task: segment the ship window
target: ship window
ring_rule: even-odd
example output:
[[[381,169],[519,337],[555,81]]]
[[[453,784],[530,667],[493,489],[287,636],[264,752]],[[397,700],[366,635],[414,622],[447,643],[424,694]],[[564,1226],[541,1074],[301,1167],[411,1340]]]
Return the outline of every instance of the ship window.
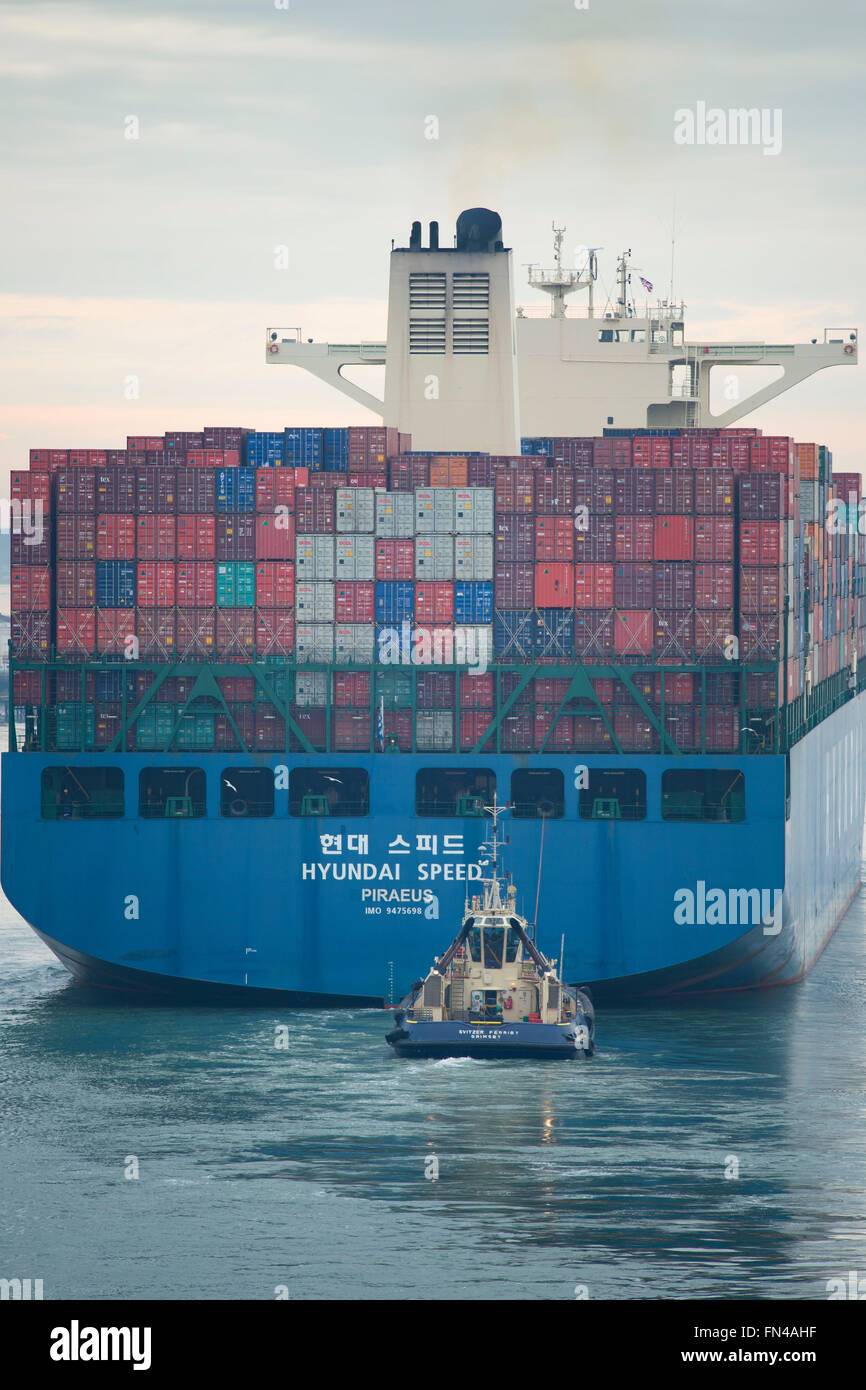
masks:
[[[118,818],[124,815],[124,775],[118,767],[47,767],[42,771],[41,788],[41,813],[43,819],[63,819]]]
[[[269,768],[244,768],[230,767],[223,771],[220,781],[220,814],[228,818],[258,818],[274,816],[274,776]]]
[[[496,969],[501,968],[503,961],[503,952],[505,931],[503,927],[486,927],[484,933],[484,964],[486,969]]]
[[[139,815],[143,818],[202,818],[206,812],[206,774],[199,768],[179,767],[164,768],[148,768],[139,774]]]
[[[510,927],[507,934],[506,953],[506,963],[512,963],[516,961],[518,952],[521,942],[520,934],[514,927]]]
[[[629,769],[589,769],[588,774],[588,786],[579,788],[579,815],[584,819],[603,819],[640,820],[646,817],[646,779],[644,771]]]
[[[632,331],[632,341],[638,343],[646,343],[646,329],[637,329]]]
[[[480,817],[486,815],[485,808],[491,804],[496,785],[495,773],[488,769],[474,769],[458,770],[432,768],[419,771],[416,777],[416,790],[415,811],[418,816]]]
[[[561,818],[564,814],[564,780],[562,772],[557,769],[520,769],[513,773],[511,779],[511,799],[514,818]]]
[[[662,774],[662,819],[667,820],[690,821],[739,822],[745,820],[745,789],[743,773],[732,769],[701,770],[697,769],[671,769]]]
[[[365,769],[330,767],[323,769],[297,767],[290,772],[289,807],[291,816],[316,817],[366,816],[369,812],[369,775]]]
[[[599,331],[598,338],[599,342],[604,343],[612,343],[614,340],[614,332],[610,329],[604,329]]]
[[[467,940],[471,958],[474,963],[481,963],[481,931],[479,927],[473,927],[470,931]]]

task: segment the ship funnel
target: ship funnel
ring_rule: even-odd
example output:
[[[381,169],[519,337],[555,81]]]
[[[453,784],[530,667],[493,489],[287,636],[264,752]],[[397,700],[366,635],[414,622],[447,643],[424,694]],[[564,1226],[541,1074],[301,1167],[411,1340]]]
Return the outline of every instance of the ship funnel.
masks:
[[[417,220],[412,222],[410,237],[410,250],[420,250],[422,245],[422,223]]]
[[[439,226],[438,221],[431,221],[429,229],[429,246],[430,250],[439,250]]]
[[[462,212],[458,217],[456,227],[456,250],[463,251],[491,252],[497,250],[497,243],[501,247],[502,222],[498,212],[483,208],[473,208]]]

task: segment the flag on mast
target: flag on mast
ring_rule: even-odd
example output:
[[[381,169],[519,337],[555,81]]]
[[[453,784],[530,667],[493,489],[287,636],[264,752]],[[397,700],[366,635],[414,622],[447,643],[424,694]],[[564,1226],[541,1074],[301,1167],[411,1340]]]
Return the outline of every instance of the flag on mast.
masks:
[[[642,276],[640,276],[640,281],[643,286],[648,293],[651,293],[653,290],[653,283],[646,279]]]

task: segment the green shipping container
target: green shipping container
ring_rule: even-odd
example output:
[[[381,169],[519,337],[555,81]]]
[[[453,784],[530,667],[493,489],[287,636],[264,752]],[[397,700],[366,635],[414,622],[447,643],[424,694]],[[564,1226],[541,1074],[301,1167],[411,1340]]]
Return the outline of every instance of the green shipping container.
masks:
[[[216,578],[216,597],[218,607],[255,607],[255,563],[248,561],[234,561],[232,562],[221,562],[217,565]]]
[[[82,727],[85,732],[83,747],[92,748],[95,741],[95,709],[93,705],[65,704],[56,707],[56,746],[58,750],[73,750],[82,748]]]
[[[294,673],[282,669],[272,671],[265,674],[264,678],[277,699],[285,703],[292,700],[294,696]],[[270,701],[257,681],[254,699],[256,704],[270,705]],[[272,664],[280,663],[285,666],[286,657],[272,658]],[[264,658],[264,663],[268,664],[268,658]]]
[[[377,707],[383,698],[385,710],[410,706],[412,701],[412,673],[390,669],[375,672],[375,700]]]
[[[179,749],[193,749],[204,750],[213,748],[215,739],[215,718],[213,714],[190,713],[183,716],[177,734],[176,744]]]
[[[173,730],[176,716],[174,706],[165,704],[152,704],[141,713],[136,723],[136,747],[145,750],[159,750],[167,747]]]

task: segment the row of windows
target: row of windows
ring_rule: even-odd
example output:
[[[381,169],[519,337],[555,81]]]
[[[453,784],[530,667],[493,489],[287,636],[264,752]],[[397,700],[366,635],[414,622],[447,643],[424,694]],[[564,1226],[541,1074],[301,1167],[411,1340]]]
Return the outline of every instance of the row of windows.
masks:
[[[745,789],[742,771],[669,768],[662,775],[661,818],[671,821],[739,822],[745,819]],[[124,773],[117,767],[48,767],[42,773],[41,803],[43,819],[119,818],[124,814]],[[289,815],[297,817],[352,817],[370,814],[369,773],[363,768],[300,768],[289,771]],[[415,815],[467,818],[484,817],[496,791],[496,774],[488,769],[422,769],[416,774]],[[580,818],[636,821],[646,818],[646,775],[641,769],[590,769],[577,779]],[[206,813],[206,775],[196,767],[147,768],[139,774],[139,816],[150,819],[203,817]],[[231,819],[272,817],[275,812],[275,772],[269,768],[229,767],[220,776],[220,815]],[[518,769],[511,774],[510,795],[513,816],[518,819],[561,818],[565,815],[565,783],[560,769]]]

